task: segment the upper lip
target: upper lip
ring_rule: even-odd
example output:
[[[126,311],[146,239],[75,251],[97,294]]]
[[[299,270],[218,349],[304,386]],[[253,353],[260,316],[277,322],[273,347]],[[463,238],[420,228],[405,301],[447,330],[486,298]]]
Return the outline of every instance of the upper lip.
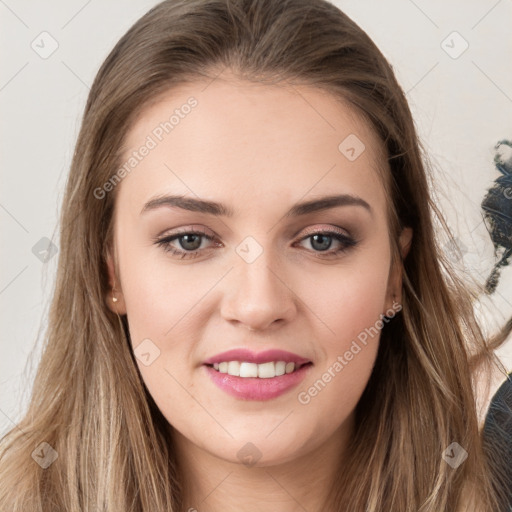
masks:
[[[310,362],[311,361],[291,352],[275,349],[268,350],[260,352],[256,352],[246,349],[233,349],[228,351],[220,353],[204,361],[204,364],[210,364],[233,361],[247,362],[259,364],[269,362],[276,361],[293,362],[297,365],[302,365]]]

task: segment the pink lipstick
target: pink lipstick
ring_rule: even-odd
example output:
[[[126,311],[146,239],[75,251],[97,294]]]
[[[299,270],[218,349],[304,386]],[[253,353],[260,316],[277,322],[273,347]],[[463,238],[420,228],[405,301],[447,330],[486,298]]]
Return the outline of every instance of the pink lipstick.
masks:
[[[209,376],[218,387],[230,395],[243,400],[268,400],[279,396],[297,385],[304,379],[312,364],[309,360],[293,353],[275,349],[257,353],[246,349],[234,349],[216,355],[206,360],[203,365]]]

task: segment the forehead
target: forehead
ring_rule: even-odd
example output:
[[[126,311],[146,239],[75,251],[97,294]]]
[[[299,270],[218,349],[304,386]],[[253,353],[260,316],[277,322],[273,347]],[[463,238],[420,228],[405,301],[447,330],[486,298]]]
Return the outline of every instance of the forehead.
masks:
[[[129,174],[122,181],[117,192],[128,204],[141,207],[154,194],[177,193],[226,202],[242,213],[244,204],[248,214],[254,213],[256,204],[263,209],[268,202],[294,202],[300,199],[339,192],[363,196],[378,211],[385,212],[386,198],[380,174],[387,171],[387,161],[381,141],[368,124],[355,110],[326,91],[309,86],[273,85],[221,78],[212,81],[187,83],[173,88],[143,109],[129,130],[123,149],[122,164],[132,163]]]

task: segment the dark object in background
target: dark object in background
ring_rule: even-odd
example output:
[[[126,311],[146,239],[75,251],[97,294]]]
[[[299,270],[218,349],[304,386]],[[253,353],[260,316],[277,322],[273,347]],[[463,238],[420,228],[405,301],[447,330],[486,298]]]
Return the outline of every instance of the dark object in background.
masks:
[[[500,387],[492,398],[486,418],[483,431],[483,436],[484,448],[487,454],[493,472],[496,476],[502,497],[502,504],[499,512],[512,512],[512,373],[509,373],[507,379]]]
[[[503,247],[501,258],[494,267],[486,283],[486,293],[491,294],[495,291],[500,275],[501,267],[508,265],[508,261],[512,254],[512,141],[504,140],[495,145],[496,153],[494,162],[497,169],[502,175],[495,180],[495,184],[489,190],[482,202],[481,206],[484,211],[484,220],[494,246],[496,257]]]
[[[512,255],[512,141],[502,140],[495,147],[496,151],[494,162],[497,169],[501,174],[483,200],[481,206],[484,212],[484,220],[494,246],[495,256],[501,255],[486,282],[485,288],[486,294],[492,294],[496,289],[500,276],[501,268],[509,264],[509,259]],[[484,446],[488,459],[496,480],[501,501],[500,512],[512,512],[512,371],[492,398],[486,417],[482,434]],[[505,326],[501,338],[505,339],[505,333],[509,333],[509,328]]]

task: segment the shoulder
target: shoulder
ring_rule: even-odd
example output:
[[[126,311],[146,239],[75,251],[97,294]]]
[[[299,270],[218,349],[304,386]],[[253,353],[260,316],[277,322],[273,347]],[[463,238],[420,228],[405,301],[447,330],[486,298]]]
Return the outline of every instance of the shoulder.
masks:
[[[496,392],[491,401],[489,407],[486,417],[484,427],[484,436],[499,436],[508,434],[509,440],[512,433],[512,371]]]
[[[483,444],[488,456],[490,464],[505,494],[504,499],[508,504],[504,505],[504,511],[512,510],[512,371],[496,392],[491,400],[485,420],[483,431]]]

